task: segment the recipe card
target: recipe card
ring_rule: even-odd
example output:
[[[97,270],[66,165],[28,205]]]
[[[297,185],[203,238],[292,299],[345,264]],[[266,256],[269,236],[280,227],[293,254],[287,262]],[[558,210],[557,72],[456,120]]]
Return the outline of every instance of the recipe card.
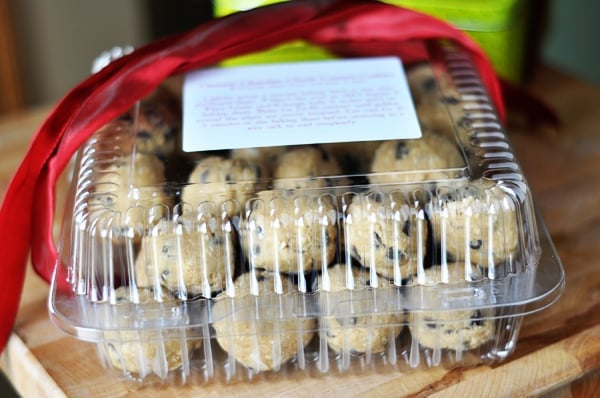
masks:
[[[191,72],[185,76],[183,91],[183,150],[187,152],[272,146],[420,138],[421,132],[402,62],[396,57],[374,57],[255,65],[248,66],[207,68]]]

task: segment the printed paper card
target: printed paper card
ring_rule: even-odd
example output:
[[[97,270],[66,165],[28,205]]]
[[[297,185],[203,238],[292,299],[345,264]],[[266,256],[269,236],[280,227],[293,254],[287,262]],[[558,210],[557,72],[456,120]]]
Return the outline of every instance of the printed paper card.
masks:
[[[251,66],[207,68],[188,73],[185,78],[183,93],[183,150],[187,152],[272,146],[420,138],[421,132],[401,60],[395,57],[376,57],[255,65]]]

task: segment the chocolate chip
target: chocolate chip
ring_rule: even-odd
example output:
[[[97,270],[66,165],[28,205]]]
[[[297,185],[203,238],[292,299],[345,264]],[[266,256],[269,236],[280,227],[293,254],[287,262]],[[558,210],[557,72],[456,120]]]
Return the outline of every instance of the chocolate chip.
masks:
[[[148,140],[152,139],[152,135],[149,131],[145,130],[140,130],[139,132],[138,130],[137,136],[139,139]]]
[[[372,199],[377,203],[382,203],[384,199],[384,195],[382,193],[378,192],[379,193],[373,193],[375,194],[371,195]]]
[[[411,226],[409,221],[407,220],[404,224],[402,228],[402,233],[408,236],[410,236],[410,232]]]
[[[400,261],[402,261],[406,259],[406,254],[404,251],[397,249],[399,250],[394,250],[394,248],[389,248],[386,253],[386,258],[393,260],[396,258]]]
[[[478,310],[476,310],[471,317],[471,326],[483,326],[483,320],[479,318],[481,318],[481,312]]]
[[[375,247],[377,248],[381,248],[379,247],[383,246],[383,241],[380,235],[376,232],[374,232],[373,235],[375,236],[373,236],[375,243]]]
[[[425,91],[432,91],[436,89],[437,85],[435,80],[433,77],[429,77],[431,78],[428,78],[422,82],[422,89]]]
[[[407,146],[405,142],[401,141],[398,141],[396,145],[396,149],[395,156],[398,160],[402,159],[409,154],[410,150]]]
[[[351,251],[352,251],[352,255],[360,261],[361,259],[361,257],[358,251],[356,246],[353,245]]]
[[[133,122],[133,118],[131,114],[128,112],[119,116],[118,120],[121,121],[130,123]]]
[[[332,241],[329,231],[326,231],[325,236],[325,242],[327,246]]]
[[[201,183],[207,183],[210,174],[210,170],[208,168],[201,173],[200,180]]]
[[[457,98],[453,97],[446,97],[442,98],[442,103],[443,103],[447,105],[455,105],[459,104],[460,101]]]
[[[478,240],[472,240],[469,245],[471,249],[476,250],[480,249],[482,247],[482,243],[483,243],[481,239],[476,239]]]
[[[424,319],[426,327],[431,329],[435,329],[437,328],[437,324],[436,323],[433,319],[427,317],[425,318]]]
[[[225,240],[221,237],[215,237],[213,240],[213,244],[217,246],[220,246],[224,244]]]
[[[170,141],[174,139],[177,134],[179,129],[176,127],[171,127],[171,128],[167,130],[164,134],[164,136],[166,141]]]
[[[110,195],[103,195],[99,197],[100,204],[101,203],[102,203],[107,206],[111,206],[115,201],[113,197]]]
[[[225,182],[232,182],[233,180],[233,178],[231,174],[229,173],[228,172],[225,176]]]

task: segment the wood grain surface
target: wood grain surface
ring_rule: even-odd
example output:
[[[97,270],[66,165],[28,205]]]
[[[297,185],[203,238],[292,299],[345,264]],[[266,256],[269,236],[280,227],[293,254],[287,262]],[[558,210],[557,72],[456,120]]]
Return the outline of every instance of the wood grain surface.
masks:
[[[556,111],[562,123],[560,130],[520,120],[509,124],[509,135],[566,271],[566,288],[560,300],[547,310],[525,317],[515,352],[505,361],[496,365],[470,368],[418,370],[407,374],[388,372],[299,379],[268,377],[245,383],[172,386],[144,386],[131,382],[122,382],[102,367],[93,344],[82,342],[65,335],[50,323],[46,307],[48,288],[29,268],[25,290],[14,332],[1,360],[2,367],[20,394],[26,397],[180,397],[203,396],[209,397],[304,396],[418,397],[431,396],[468,397],[496,396],[515,397],[544,395],[554,397],[600,396],[600,90],[552,70],[540,69],[531,83],[531,90]],[[23,155],[31,136],[49,109],[40,109],[0,120],[0,197]]]

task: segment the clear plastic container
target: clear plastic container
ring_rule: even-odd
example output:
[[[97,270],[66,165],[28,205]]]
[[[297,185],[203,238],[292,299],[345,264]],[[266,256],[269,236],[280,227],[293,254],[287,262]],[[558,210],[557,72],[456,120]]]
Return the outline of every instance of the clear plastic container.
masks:
[[[59,262],[50,295],[50,313],[55,324],[71,335],[96,344],[103,363],[118,374],[146,382],[225,382],[267,375],[305,374],[312,377],[331,373],[409,370],[413,368],[466,366],[503,360],[514,350],[523,316],[551,305],[558,298],[564,284],[563,269],[535,207],[532,196],[500,121],[467,55],[444,43],[429,46],[429,62],[406,66],[408,82],[424,136],[419,139],[254,148],[197,153],[181,151],[181,80],[175,77],[125,114],[102,128],[78,151],[59,246]]]

